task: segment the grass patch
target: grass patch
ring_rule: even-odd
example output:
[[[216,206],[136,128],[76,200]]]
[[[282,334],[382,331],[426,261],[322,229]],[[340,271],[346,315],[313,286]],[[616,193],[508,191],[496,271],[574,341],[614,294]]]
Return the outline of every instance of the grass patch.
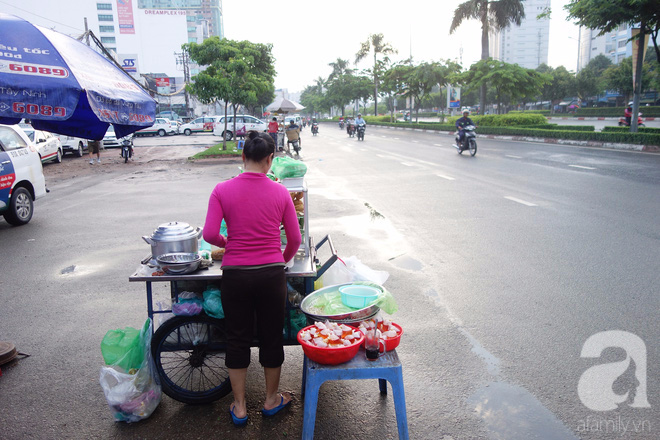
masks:
[[[202,151],[192,156],[192,159],[203,159],[207,158],[228,157],[240,157],[242,153],[242,150],[237,150],[236,145],[237,145],[236,141],[227,141],[226,146],[226,150],[222,149],[224,143],[221,142]]]

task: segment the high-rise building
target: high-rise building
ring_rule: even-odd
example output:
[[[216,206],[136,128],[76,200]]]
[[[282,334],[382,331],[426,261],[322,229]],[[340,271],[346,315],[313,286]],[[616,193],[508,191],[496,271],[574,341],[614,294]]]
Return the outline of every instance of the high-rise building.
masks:
[[[547,64],[548,60],[550,22],[548,18],[537,19],[538,15],[546,11],[550,6],[550,0],[526,0],[523,2],[525,13],[525,17],[519,26],[514,24],[502,30],[492,39],[491,52],[492,57],[511,64],[517,64],[525,68],[535,69],[541,64]]]
[[[578,65],[580,70],[585,67],[592,59],[601,54],[609,58],[614,64],[618,64],[623,59],[632,56],[632,52],[631,31],[634,26],[623,24],[616,29],[603,35],[599,35],[600,30],[589,29],[580,27]],[[651,38],[649,42],[651,45]]]
[[[137,7],[140,9],[179,10],[186,11],[189,37],[189,42],[201,42],[205,38],[209,36],[218,36],[224,39],[224,28],[223,21],[222,0],[137,0]]]

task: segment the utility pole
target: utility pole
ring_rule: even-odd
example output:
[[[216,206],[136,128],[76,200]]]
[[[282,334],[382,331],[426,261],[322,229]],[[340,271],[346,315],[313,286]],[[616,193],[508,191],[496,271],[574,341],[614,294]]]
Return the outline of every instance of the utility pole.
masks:
[[[89,47],[90,46],[89,37],[89,33],[88,26],[87,17],[84,17],[84,23],[85,33],[86,43]]]
[[[190,81],[190,68],[189,70],[190,58],[188,53],[185,49],[179,53],[175,52],[176,60],[176,65],[182,65],[184,76],[184,83],[187,85]],[[189,94],[187,88],[185,88],[184,91],[186,110],[186,117],[191,117],[190,111]]]

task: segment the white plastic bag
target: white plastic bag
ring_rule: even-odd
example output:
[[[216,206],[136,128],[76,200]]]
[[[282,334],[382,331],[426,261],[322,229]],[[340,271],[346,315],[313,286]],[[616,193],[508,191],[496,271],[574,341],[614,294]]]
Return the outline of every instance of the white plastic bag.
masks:
[[[356,256],[352,256],[345,259],[338,258],[326,271],[322,276],[315,281],[314,288],[316,290],[333,285],[349,283],[357,281],[370,281],[382,285],[389,278],[389,273],[385,271],[376,271],[363,264]]]
[[[101,367],[99,381],[116,421],[135,422],[149,417],[160,403],[161,397],[161,387],[155,376],[155,369],[150,348],[152,332],[152,321],[148,319],[141,331],[140,337],[141,345],[144,351],[144,359],[139,369],[132,374],[119,367],[110,365]]]
[[[347,267],[354,277],[353,281],[371,281],[382,286],[389,277],[389,273],[386,271],[378,271],[370,268],[364,264],[355,256],[352,256],[344,260]]]

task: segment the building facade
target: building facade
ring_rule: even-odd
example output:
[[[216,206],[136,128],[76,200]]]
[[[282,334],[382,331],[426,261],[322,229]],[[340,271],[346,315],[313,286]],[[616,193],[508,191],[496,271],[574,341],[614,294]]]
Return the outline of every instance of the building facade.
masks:
[[[622,59],[632,56],[632,42],[630,42],[632,26],[625,24],[620,26],[615,30],[599,36],[600,31],[581,27],[580,30],[579,40],[578,69],[580,70],[588,65],[591,60],[597,56],[602,54],[609,58],[614,64],[618,64]]]
[[[550,23],[549,18],[537,19],[538,15],[546,11],[550,6],[550,0],[527,0],[523,2],[525,13],[525,17],[522,21],[520,26],[514,24],[498,32],[492,39],[491,56],[506,63],[517,64],[525,68],[534,69],[540,65],[548,63]]]

